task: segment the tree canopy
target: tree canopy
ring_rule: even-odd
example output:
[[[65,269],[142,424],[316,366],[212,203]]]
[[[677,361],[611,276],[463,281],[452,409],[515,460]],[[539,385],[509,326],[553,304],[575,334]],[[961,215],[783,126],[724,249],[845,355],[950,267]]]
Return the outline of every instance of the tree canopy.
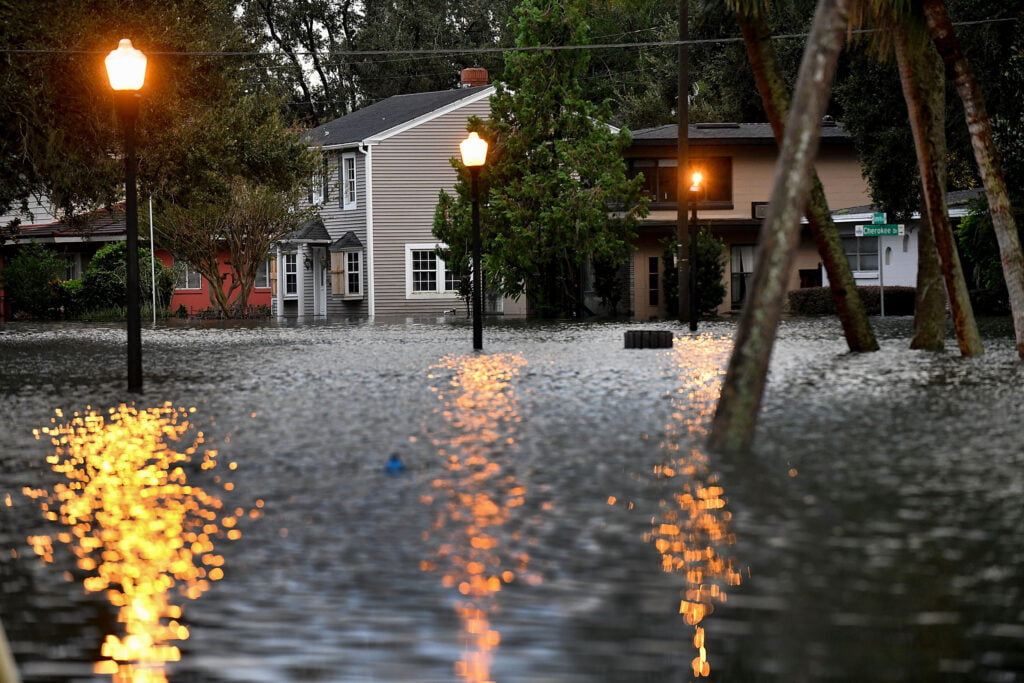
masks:
[[[510,51],[486,121],[471,122],[492,145],[493,151],[483,174],[488,199],[485,236],[485,269],[491,287],[511,296],[525,295],[535,314],[554,316],[575,314],[583,308],[581,269],[591,260],[617,266],[628,257],[634,227],[646,211],[646,201],[641,198],[640,179],[627,180],[622,152],[631,140],[627,130],[616,132],[608,125],[609,111],[585,100],[580,79],[586,73],[588,54],[582,50]],[[581,13],[584,3],[547,0],[526,0],[517,11],[516,47],[586,44],[588,30]],[[466,244],[466,210],[452,210],[452,201],[442,194],[435,234],[450,245]],[[471,199],[462,186],[458,201]]]
[[[259,83],[245,76],[252,51],[236,23],[231,0],[170,0],[160,3],[125,0],[41,0],[31,3],[5,3],[0,10],[0,44],[4,49],[1,77],[5,97],[0,98],[0,212],[16,209],[33,196],[48,198],[65,217],[117,202],[123,190],[122,139],[102,59],[126,35],[148,56],[147,79],[141,93],[141,110],[138,122],[139,192],[156,195],[157,200],[185,201],[189,195],[224,194],[229,176],[242,172],[278,185],[292,183],[307,173],[297,132],[290,132],[271,93],[257,90]]]

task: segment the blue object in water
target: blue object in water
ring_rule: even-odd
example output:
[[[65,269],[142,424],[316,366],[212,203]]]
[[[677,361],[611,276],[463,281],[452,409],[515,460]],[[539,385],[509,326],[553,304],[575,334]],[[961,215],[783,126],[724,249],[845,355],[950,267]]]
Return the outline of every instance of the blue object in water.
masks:
[[[397,454],[392,454],[389,458],[385,469],[388,474],[393,475],[400,474],[406,470],[405,465]]]

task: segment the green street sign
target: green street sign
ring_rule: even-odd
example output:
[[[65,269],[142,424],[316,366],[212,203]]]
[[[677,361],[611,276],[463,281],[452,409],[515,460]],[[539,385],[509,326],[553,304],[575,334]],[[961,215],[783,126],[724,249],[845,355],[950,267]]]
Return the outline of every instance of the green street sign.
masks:
[[[872,225],[886,225],[886,213],[874,212],[872,218]]]
[[[871,225],[861,225],[855,226],[855,236],[859,237],[902,236],[904,233],[904,224],[873,224]]]

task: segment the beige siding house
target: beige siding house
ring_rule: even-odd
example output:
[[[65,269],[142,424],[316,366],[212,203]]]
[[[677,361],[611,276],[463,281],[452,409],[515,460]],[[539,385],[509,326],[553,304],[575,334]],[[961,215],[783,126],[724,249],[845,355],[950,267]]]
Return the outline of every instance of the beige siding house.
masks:
[[[308,143],[321,151],[325,167],[308,201],[318,207],[320,218],[279,243],[275,256],[274,312],[282,316],[343,316],[436,315],[461,306],[456,284],[435,252],[439,242],[432,235],[434,211],[441,188],[453,192],[457,176],[449,161],[459,154],[459,142],[467,136],[466,121],[471,116],[487,117],[493,86],[464,83],[463,87],[453,90],[394,96],[307,132]]]
[[[744,302],[760,231],[771,190],[778,151],[769,124],[710,123],[689,126],[690,167],[705,173],[705,188],[697,203],[699,225],[708,225],[725,244],[724,255],[726,296],[719,313],[739,309]],[[674,237],[677,218],[676,185],[677,128],[673,125],[634,131],[632,144],[626,153],[630,175],[644,174],[651,212],[641,227],[631,267],[631,301],[634,318],[649,319],[668,317],[662,286],[665,246]],[[871,223],[870,197],[852,141],[841,125],[829,121],[822,124],[820,148],[816,164],[831,209],[862,207],[855,215],[836,211],[838,228],[849,248],[877,255],[874,262],[865,257],[859,280],[864,284],[878,284],[877,254],[881,248],[874,238],[853,239],[854,222]],[[824,284],[821,264],[810,234],[804,229],[790,281],[790,289]],[[895,246],[912,261],[916,273],[916,251],[906,239]]]

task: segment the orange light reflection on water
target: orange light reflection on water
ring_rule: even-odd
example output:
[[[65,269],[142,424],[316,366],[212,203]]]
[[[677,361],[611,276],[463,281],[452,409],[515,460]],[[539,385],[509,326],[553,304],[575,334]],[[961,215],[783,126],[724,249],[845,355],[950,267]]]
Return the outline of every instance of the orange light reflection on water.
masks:
[[[726,587],[740,585],[741,577],[726,549],[736,541],[729,529],[731,519],[723,489],[716,474],[710,471],[709,459],[701,446],[713,416],[720,389],[724,366],[732,342],[707,335],[677,340],[673,352],[672,372],[679,378],[680,387],[672,399],[672,420],[666,427],[666,437],[662,447],[670,457],[654,468],[655,475],[671,482],[672,498],[661,501],[659,516],[652,519],[652,530],[646,538],[661,554],[663,571],[679,573],[686,579],[679,610],[686,624],[694,626],[693,645],[697,652],[692,662],[694,677],[709,676],[710,670],[702,621],[714,611],[715,603],[724,603],[727,599]]]
[[[35,431],[36,439],[47,434],[56,450],[46,461],[68,480],[49,491],[25,489],[23,493],[37,500],[47,519],[65,524],[71,531],[56,534],[56,540],[69,546],[82,573],[86,592],[102,592],[117,609],[124,634],[108,634],[100,650],[104,660],[96,663],[94,672],[111,675],[116,683],[155,683],[167,681],[165,663],[180,660],[180,650],[170,642],[188,639],[189,631],[180,621],[183,609],[170,600],[174,587],[187,599],[196,599],[224,575],[224,558],[214,552],[214,538],[239,539],[237,520],[245,511],[223,514],[221,499],[188,482],[186,467],[197,460],[200,471],[216,468],[217,451],[210,448],[198,453],[205,437],[201,431],[189,438],[191,409],[175,408],[167,403],[149,410],[122,405],[103,414],[90,409],[62,423],[59,410],[52,426]],[[47,535],[27,539],[45,561],[53,562],[53,539]]]
[[[500,633],[491,626],[491,617],[497,610],[496,595],[509,583],[518,580],[534,585],[540,578],[528,572],[529,554],[516,548],[526,541],[519,532],[504,530],[516,509],[525,504],[526,489],[501,464],[504,455],[515,446],[515,428],[519,421],[518,406],[512,382],[526,361],[517,355],[501,354],[444,358],[433,370],[443,371],[429,376],[434,379],[452,373],[448,389],[433,388],[444,405],[439,412],[451,428],[451,435],[434,439],[447,473],[431,482],[436,493],[423,497],[424,504],[437,504],[437,513],[428,535],[440,539],[436,558],[420,563],[424,571],[442,571],[442,585],[458,590],[456,611],[462,621],[466,650],[454,669],[457,677],[476,682],[489,681],[492,653],[500,643]]]

